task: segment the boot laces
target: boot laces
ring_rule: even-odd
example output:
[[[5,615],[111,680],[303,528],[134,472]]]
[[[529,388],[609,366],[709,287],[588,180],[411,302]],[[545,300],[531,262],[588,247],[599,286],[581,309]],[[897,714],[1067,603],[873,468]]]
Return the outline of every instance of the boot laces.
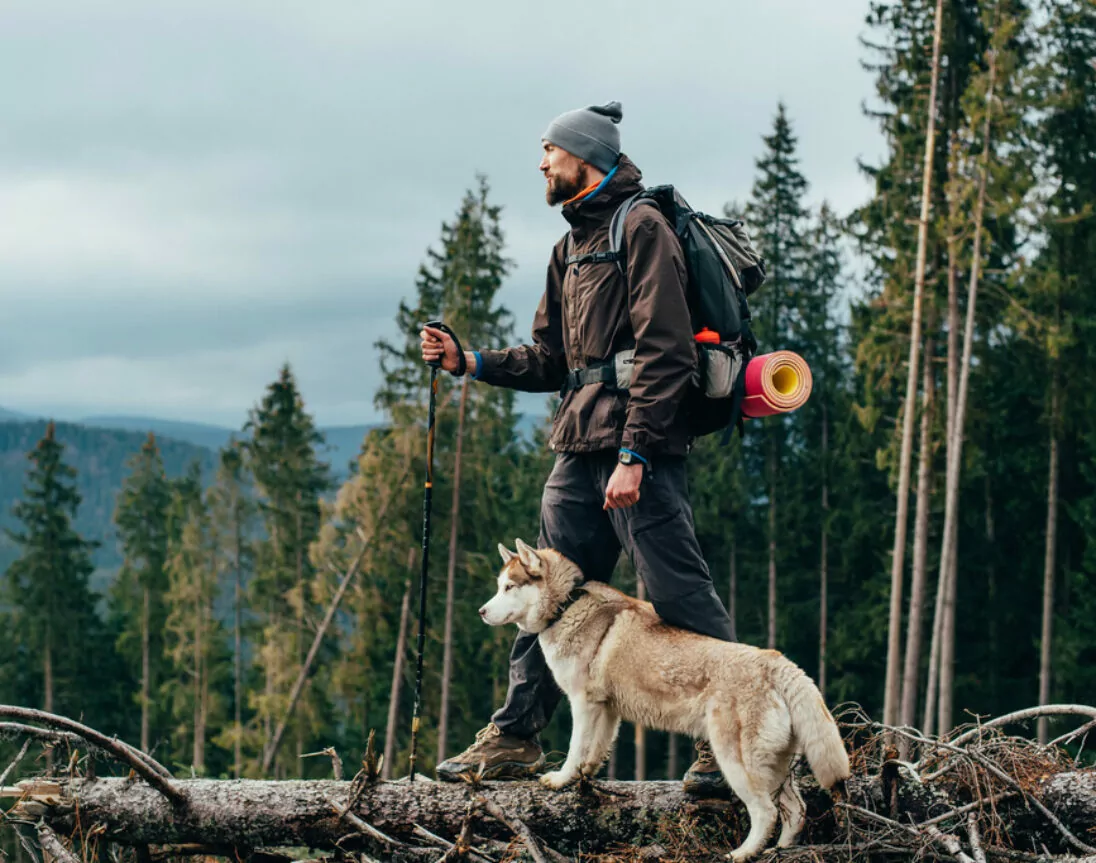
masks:
[[[476,733],[475,742],[476,745],[482,744],[487,741],[501,736],[501,730],[493,722]]]

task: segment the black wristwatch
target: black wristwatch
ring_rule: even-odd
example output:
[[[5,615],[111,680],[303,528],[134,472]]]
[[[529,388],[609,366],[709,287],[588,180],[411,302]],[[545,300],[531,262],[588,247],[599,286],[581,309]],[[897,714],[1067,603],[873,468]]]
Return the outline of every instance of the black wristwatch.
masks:
[[[641,464],[645,463],[641,458],[631,451],[626,449],[621,449],[618,454],[618,460],[620,464],[626,465]]]

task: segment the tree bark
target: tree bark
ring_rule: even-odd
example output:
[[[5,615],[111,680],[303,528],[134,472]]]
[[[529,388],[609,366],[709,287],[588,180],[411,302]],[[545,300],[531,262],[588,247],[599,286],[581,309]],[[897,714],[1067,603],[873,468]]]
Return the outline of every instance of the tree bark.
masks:
[[[395,757],[396,740],[400,695],[405,658],[410,604],[411,581],[407,578],[401,605],[400,619],[393,670],[385,734],[384,755],[382,766],[382,779],[391,779]],[[414,548],[409,553],[408,568],[409,572],[414,566]]]
[[[828,455],[828,417],[826,400],[823,399],[821,408],[822,412],[822,433],[821,437],[822,461],[822,484],[821,501],[822,517],[820,549],[820,580],[818,689],[825,700],[826,682],[826,665],[828,618],[828,538],[829,516]]]
[[[950,235],[947,242],[948,267],[947,274],[948,296],[947,379],[946,403],[945,460],[950,463],[952,443],[952,434],[958,385],[958,368],[960,319],[958,301],[958,245],[955,235]],[[935,725],[937,698],[939,691],[939,664],[940,636],[943,619],[944,592],[947,588],[938,583],[934,605],[924,710],[921,727],[924,734],[932,734]],[[952,218],[956,218],[953,201],[949,200],[949,212]]]
[[[640,782],[646,780],[646,742],[647,738],[644,726],[635,723],[634,728],[634,780]],[[645,585],[637,573],[637,583],[636,596],[641,601],[646,601],[646,594]]]
[[[79,822],[100,825],[105,839],[125,846],[198,844],[238,850],[241,860],[248,849],[292,846],[331,850],[339,843],[362,841],[352,824],[340,819],[335,808],[345,805],[351,790],[351,782],[325,781],[189,780],[176,782],[188,801],[185,808],[176,808],[145,783],[118,778],[62,781],[58,804],[45,805],[44,822],[61,835],[73,835]],[[578,791],[548,792],[534,782],[485,783],[474,791],[461,784],[382,782],[367,786],[351,810],[354,816],[397,842],[413,839],[416,825],[442,837],[456,838],[464,824],[471,793],[493,803],[560,852],[572,854],[640,846],[663,839],[668,824],[672,829],[682,815],[710,823],[737,824],[738,837],[747,821],[744,808],[736,801],[719,807],[699,805],[682,793],[680,782],[597,782],[601,797]],[[1096,825],[1096,777],[1089,772],[1059,773],[1040,782],[1034,792],[1076,835],[1083,836]],[[808,823],[799,844],[842,841],[843,831],[834,825],[829,795],[807,779],[799,784],[808,808]],[[1015,842],[1020,834],[1046,843],[1050,849],[1062,849],[1061,837],[1019,799],[1011,798],[995,805]],[[900,786],[899,807],[916,821],[948,809],[939,798],[911,781]],[[849,782],[849,798],[860,803],[882,798],[881,779],[855,776]],[[491,818],[476,818],[473,833],[479,839],[511,840],[510,829]]]
[[[927,560],[928,533],[931,504],[932,464],[933,447],[932,432],[934,416],[935,375],[932,363],[934,343],[931,337],[926,340],[922,387],[922,410],[920,428],[920,446],[916,502],[912,574],[908,615],[900,717],[900,725],[913,726],[915,722],[920,667]]]
[[[770,419],[769,439],[769,501],[768,524],[769,534],[768,541],[768,627],[767,648],[776,649],[776,615],[777,599],[776,580],[777,576],[776,553],[777,465],[776,442],[776,434],[772,424],[779,421],[779,418]]]
[[[296,639],[298,673],[304,673],[304,644],[306,591],[304,583],[304,554],[302,512],[302,493],[298,488],[295,498],[295,532],[296,538],[295,558],[298,604],[296,612]],[[294,734],[296,747],[297,764],[299,764],[304,751],[303,730],[298,724]],[[292,716],[293,706],[287,714]],[[272,744],[276,749],[276,743]]]
[[[193,732],[192,765],[195,770],[201,770],[203,766],[204,754],[201,740],[202,736],[202,708],[203,704],[202,689],[203,590],[203,576],[201,572],[193,573],[195,580],[195,625],[193,651]]]
[[[919,222],[906,390],[903,412],[897,496],[894,545],[892,555],[887,657],[884,693],[884,724],[894,725],[898,717],[900,690],[900,654],[904,565],[908,515],[913,436],[913,419],[920,359],[922,305],[924,289],[935,141],[936,104],[939,74],[943,8],[943,0],[936,0],[931,72],[928,102],[921,204]]]
[[[1051,405],[1046,529],[1042,607],[1042,621],[1039,684],[1039,705],[1049,704],[1050,694],[1054,596],[1055,588],[1055,565],[1057,528],[1059,457],[1058,426],[1060,399],[1058,371],[1056,361],[1051,382]],[[1037,723],[1037,740],[1044,745],[1048,739],[1048,719],[1042,716]]]
[[[737,600],[737,546],[735,530],[733,524],[730,531],[729,576],[728,614],[732,624],[733,631],[737,634],[737,614],[736,610]]]
[[[974,232],[962,355],[960,360],[959,380],[948,460],[945,506],[944,547],[941,554],[940,581],[945,588],[940,643],[940,688],[937,727],[942,734],[951,728],[954,664],[955,630],[955,604],[957,592],[957,551],[958,499],[964,427],[968,393],[977,297],[981,264],[981,246],[990,150],[990,134],[996,71],[996,54],[992,50],[989,54],[988,82],[977,195],[974,213]]]
[[[455,576],[458,552],[458,541],[460,517],[460,502],[463,437],[469,390],[469,378],[465,375],[461,381],[461,392],[459,402],[452,495],[450,531],[447,572],[445,616],[444,623],[442,675],[438,730],[438,744],[437,765],[446,759],[450,695],[453,657],[452,638],[455,592]]]
[[[150,746],[149,711],[150,703],[150,646],[149,642],[150,634],[150,590],[147,585],[143,587],[142,598],[141,640],[142,652],[141,697],[141,716],[140,747],[143,752],[148,753]]]
[[[54,699],[53,672],[51,635],[52,623],[47,617],[45,639],[43,654],[43,681],[44,687],[43,710],[52,713]]]
[[[233,760],[233,776],[238,779],[242,771],[242,711],[243,689],[242,660],[242,607],[243,603],[242,584],[242,533],[239,514],[239,503],[235,499],[233,503],[234,523],[234,540],[233,559],[234,581],[234,725]]]

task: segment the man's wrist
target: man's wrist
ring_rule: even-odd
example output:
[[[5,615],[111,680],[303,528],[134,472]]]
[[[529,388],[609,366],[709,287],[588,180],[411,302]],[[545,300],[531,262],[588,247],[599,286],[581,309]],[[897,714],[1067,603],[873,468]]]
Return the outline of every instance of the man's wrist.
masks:
[[[632,449],[625,447],[621,447],[618,453],[618,462],[625,465],[639,465],[644,466],[648,465],[648,460],[644,456]]]

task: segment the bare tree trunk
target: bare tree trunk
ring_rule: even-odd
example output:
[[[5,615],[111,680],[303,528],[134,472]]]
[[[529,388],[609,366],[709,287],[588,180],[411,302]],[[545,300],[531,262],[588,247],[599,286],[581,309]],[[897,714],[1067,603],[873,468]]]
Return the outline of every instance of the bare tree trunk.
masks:
[[[767,648],[776,649],[776,611],[777,601],[776,580],[777,576],[776,557],[776,515],[777,501],[776,480],[777,464],[775,431],[770,425],[769,466],[769,508],[768,577],[768,627]],[[778,418],[769,422],[779,422]]]
[[[1058,423],[1060,404],[1059,382],[1056,360],[1051,383],[1051,405],[1046,529],[1039,685],[1039,705],[1049,704],[1050,693],[1054,595],[1059,473],[1059,458]],[[1039,743],[1046,744],[1048,740],[1048,722],[1046,717],[1040,717],[1037,723],[1037,737]]]
[[[994,501],[989,473],[987,472],[985,480],[985,536],[986,546],[990,551],[986,554],[988,594],[987,598],[988,610],[986,617],[988,625],[989,649],[991,658],[999,656],[999,632],[996,612],[997,604],[997,585],[995,559],[992,551],[996,545],[995,536]],[[996,662],[991,662],[988,674],[990,683],[990,696],[995,704],[999,694],[999,674]]]
[[[195,574],[197,581],[196,589],[194,638],[193,647],[193,728],[192,751],[192,765],[196,771],[200,768],[202,756],[200,740],[201,736],[202,684],[202,664],[201,660],[202,640],[202,599],[201,574]]]
[[[635,781],[644,781],[646,777],[646,737],[645,728],[639,724],[634,724],[634,753]],[[638,599],[642,601],[646,600],[646,594],[645,585],[637,573],[637,583],[636,594]]]
[[[737,603],[737,545],[735,529],[732,524],[730,536],[729,577],[728,613],[731,620],[733,632],[737,633],[736,607]]]
[[[390,693],[389,705],[386,725],[382,774],[382,779],[390,779],[395,761],[396,733],[399,711],[399,703],[406,649],[411,587],[410,580],[407,578],[401,605],[400,620]],[[414,549],[409,553],[408,570],[412,569],[414,561]]]
[[[678,777],[679,765],[679,743],[680,739],[678,735],[674,733],[669,733],[667,740],[668,753],[667,762],[667,778],[672,781]]]
[[[54,701],[54,688],[52,654],[52,621],[47,618],[43,655],[43,680],[44,688],[43,709],[52,714]]]
[[[273,718],[271,713],[273,697],[273,685],[272,670],[268,665],[264,665],[264,692],[266,707],[263,712],[264,752],[269,748],[273,733]],[[272,599],[268,604],[267,621],[269,627],[274,621],[275,617],[274,604]]]
[[[915,722],[920,667],[927,560],[928,533],[931,504],[932,464],[933,447],[932,434],[935,400],[935,375],[932,363],[934,343],[931,337],[926,340],[922,387],[922,411],[920,427],[920,446],[916,503],[912,577],[908,616],[900,721],[901,725],[912,726]]]
[[[996,54],[992,50],[989,54],[989,75],[983,131],[983,149],[981,154],[977,197],[974,214],[974,232],[962,355],[960,360],[959,381],[948,461],[945,510],[944,545],[941,556],[940,579],[945,588],[940,643],[940,690],[937,725],[939,733],[946,733],[951,728],[954,666],[955,622],[958,500],[962,448],[973,341],[973,335],[981,262],[981,249],[990,146],[990,136],[996,69]]]
[[[298,601],[297,616],[297,662],[298,668],[303,668],[305,651],[304,647],[305,613],[306,601],[304,579],[302,508],[302,499],[301,492],[298,488],[296,495],[296,544],[296,570]],[[297,762],[299,765],[304,752],[303,727],[298,723],[295,736]]]
[[[828,417],[826,399],[822,400],[822,434],[821,438],[822,458],[822,485],[821,502],[822,514],[820,564],[819,655],[818,688],[824,700],[826,689],[826,664],[828,621],[828,538],[829,516],[828,457]]]
[[[953,440],[952,435],[958,386],[959,335],[960,321],[958,298],[958,244],[955,236],[949,236],[947,244],[948,264],[947,278],[948,290],[947,388],[945,445],[946,449],[946,460],[950,463]],[[939,664],[940,642],[946,584],[938,583],[934,607],[924,710],[921,728],[925,734],[932,734],[935,724],[939,686]],[[949,201],[949,210],[954,218],[954,202]]]
[[[234,578],[234,725],[235,729],[233,749],[233,776],[240,779],[242,768],[242,613],[242,539],[238,508],[238,502],[234,502],[233,510],[235,519],[234,528],[235,541],[233,558]]]
[[[441,691],[441,701],[439,711],[437,764],[442,763],[446,757],[452,665],[452,637],[455,591],[455,576],[458,552],[463,436],[469,390],[469,379],[466,375],[461,381],[452,494],[451,516],[447,575]]]
[[[922,304],[924,289],[935,141],[936,107],[944,0],[936,0],[932,61],[927,117],[922,190],[911,323],[906,393],[904,403],[896,509],[895,533],[892,557],[887,657],[884,698],[884,723],[894,725],[898,717],[900,689],[900,654],[904,565],[908,514],[910,478],[912,455],[914,409],[917,391],[917,377],[920,361]]]
[[[149,732],[150,682],[150,647],[149,643],[150,633],[150,592],[147,585],[143,589],[143,601],[141,631],[142,654],[141,695],[141,751],[148,753],[150,747]]]

